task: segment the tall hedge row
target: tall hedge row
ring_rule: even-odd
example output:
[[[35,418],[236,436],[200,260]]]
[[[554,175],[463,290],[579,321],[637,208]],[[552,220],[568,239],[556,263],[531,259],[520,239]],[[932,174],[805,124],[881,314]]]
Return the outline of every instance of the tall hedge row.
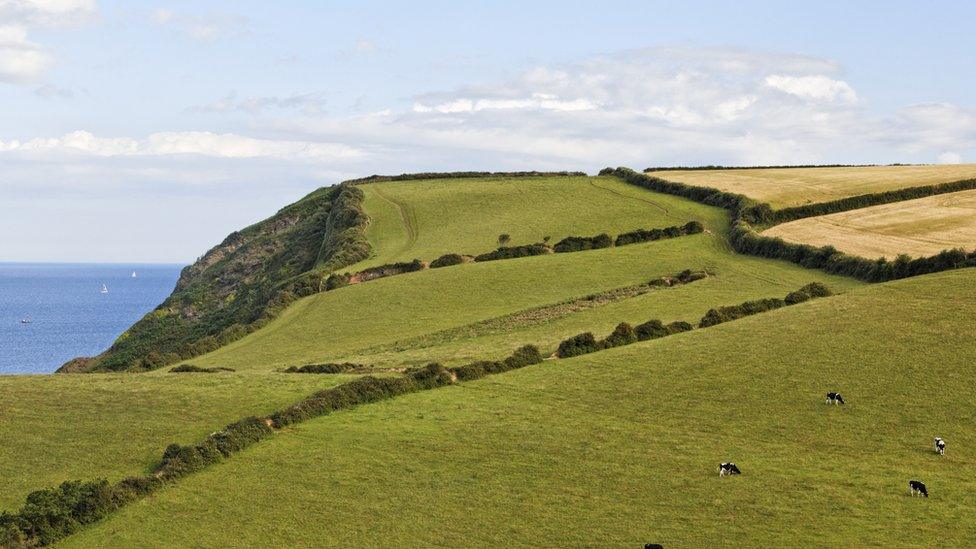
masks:
[[[816,268],[830,273],[850,276],[867,282],[880,282],[964,267],[976,267],[976,251],[968,253],[961,249],[945,250],[933,256],[914,259],[903,255],[892,261],[882,258],[872,260],[843,253],[831,246],[815,247],[810,245],[791,243],[777,237],[764,236],[753,229],[754,224],[771,223],[777,221],[777,215],[768,204],[760,203],[743,195],[731,193],[712,188],[692,186],[637,173],[627,168],[607,168],[599,173],[603,175],[614,175],[629,183],[659,192],[680,196],[706,204],[724,208],[731,212],[733,219],[729,240],[734,250],[740,253],[790,261],[808,268]]]

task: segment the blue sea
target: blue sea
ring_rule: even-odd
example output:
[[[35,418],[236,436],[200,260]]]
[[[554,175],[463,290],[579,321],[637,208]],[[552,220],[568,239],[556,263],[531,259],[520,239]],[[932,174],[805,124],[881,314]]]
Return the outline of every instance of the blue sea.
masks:
[[[0,374],[51,373],[69,359],[79,356],[92,356],[106,349],[123,332],[146,313],[152,310],[172,292],[182,267],[178,265],[110,264],[48,264],[0,263]],[[101,293],[103,283],[108,289],[108,293]]]

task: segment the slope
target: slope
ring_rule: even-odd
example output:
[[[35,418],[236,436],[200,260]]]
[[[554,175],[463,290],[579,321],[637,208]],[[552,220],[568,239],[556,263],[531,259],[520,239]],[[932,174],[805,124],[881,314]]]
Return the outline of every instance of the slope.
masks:
[[[787,546],[817,544],[839,539],[850,545],[972,545],[976,540],[970,449],[974,446],[971,380],[976,371],[971,329],[961,329],[958,320],[976,314],[976,302],[971,296],[976,270],[966,269],[883,284],[698,331],[567,360],[554,361],[478,381],[409,396],[314,420],[127,508],[66,542],[67,546],[151,546],[165,543],[205,546],[288,544],[335,545],[635,544],[654,542],[672,546],[742,544]],[[717,463],[732,459],[745,471],[740,478],[718,479]],[[906,494],[910,477],[928,483],[932,498],[916,500]],[[830,389],[845,393],[846,407],[825,406],[822,395]],[[941,458],[930,450],[933,435],[949,441],[949,453]]]

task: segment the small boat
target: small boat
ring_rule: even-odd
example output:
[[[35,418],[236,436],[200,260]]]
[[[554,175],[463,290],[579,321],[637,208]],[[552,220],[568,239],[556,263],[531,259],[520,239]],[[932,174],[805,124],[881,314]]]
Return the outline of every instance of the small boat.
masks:
[[[104,283],[100,292],[100,293],[105,294],[107,294],[109,291],[106,285]]]
[[[137,278],[137,274],[134,270],[131,275],[131,278]]]
[[[30,316],[27,316],[20,320],[21,325],[22,324],[28,324],[32,323]]]

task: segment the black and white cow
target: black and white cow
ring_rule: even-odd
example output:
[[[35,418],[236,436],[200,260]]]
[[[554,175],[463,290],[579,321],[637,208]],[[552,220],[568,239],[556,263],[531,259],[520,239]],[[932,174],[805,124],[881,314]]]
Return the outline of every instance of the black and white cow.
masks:
[[[910,480],[909,483],[910,492],[912,496],[921,495],[928,498],[928,493],[925,484],[919,481],[914,480]]]
[[[844,400],[840,393],[834,392],[828,392],[826,396],[826,402],[829,404],[845,404]]]
[[[934,441],[935,451],[939,454],[944,456],[946,448],[946,443],[939,437],[935,437]]]
[[[738,467],[734,463],[730,462],[720,463],[719,470],[720,477],[727,475],[735,475],[742,474]]]

